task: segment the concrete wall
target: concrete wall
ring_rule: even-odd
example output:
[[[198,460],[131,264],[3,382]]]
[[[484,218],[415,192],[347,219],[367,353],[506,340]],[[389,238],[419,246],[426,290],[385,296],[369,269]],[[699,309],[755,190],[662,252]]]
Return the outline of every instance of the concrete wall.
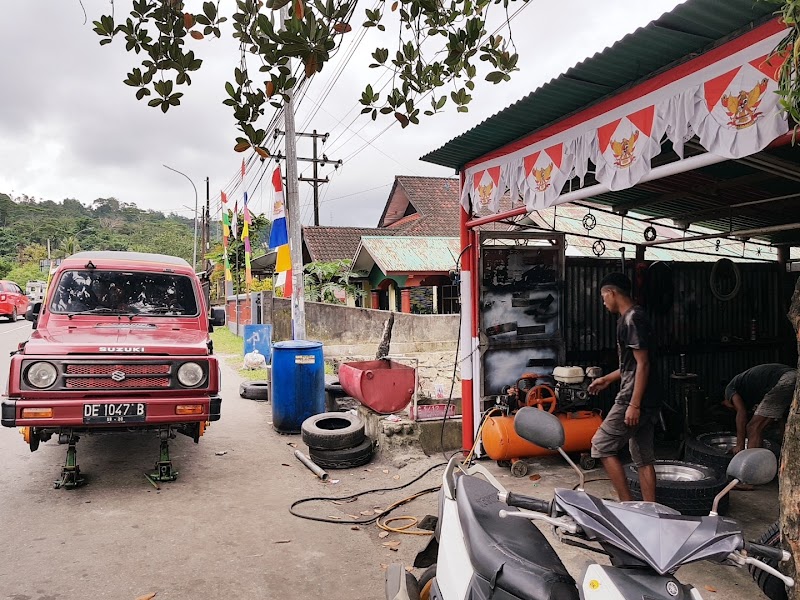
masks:
[[[325,355],[330,357],[351,356],[375,356],[388,315],[385,311],[313,302],[305,302],[307,338],[323,342]],[[451,351],[455,353],[455,346],[458,335],[459,315],[421,315],[396,313],[390,350],[392,354]],[[271,292],[262,292],[262,323],[273,323],[273,341],[291,339],[291,300],[282,298],[273,298]]]

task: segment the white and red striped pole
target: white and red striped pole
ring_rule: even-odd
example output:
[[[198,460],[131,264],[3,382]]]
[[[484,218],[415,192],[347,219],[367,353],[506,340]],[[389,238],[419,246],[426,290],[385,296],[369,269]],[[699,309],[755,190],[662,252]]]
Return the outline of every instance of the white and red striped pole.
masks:
[[[472,282],[474,261],[471,230],[467,227],[467,223],[470,219],[470,214],[460,205],[460,243],[461,247],[460,264],[460,281],[461,309],[459,353],[462,395],[462,448],[466,451],[472,448],[474,440],[473,378],[473,287]],[[465,180],[463,170],[460,174],[460,197],[463,197]]]

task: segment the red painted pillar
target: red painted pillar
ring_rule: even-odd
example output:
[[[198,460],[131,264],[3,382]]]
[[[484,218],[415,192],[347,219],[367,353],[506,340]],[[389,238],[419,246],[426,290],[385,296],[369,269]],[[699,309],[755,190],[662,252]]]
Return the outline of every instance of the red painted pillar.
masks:
[[[380,309],[380,299],[379,290],[371,290],[370,294],[371,298],[371,309]]]
[[[401,313],[411,313],[411,308],[410,289],[406,288],[400,289],[401,297]]]
[[[460,270],[461,317],[459,348],[460,346],[459,358],[462,383],[462,448],[466,453],[472,448],[474,441],[474,431],[475,417],[473,407],[473,323],[472,273],[473,269],[473,249],[471,245],[471,233],[466,224],[470,217],[469,213],[461,205],[460,210],[460,241],[461,245]],[[463,194],[465,180],[464,172],[460,173],[460,187]]]

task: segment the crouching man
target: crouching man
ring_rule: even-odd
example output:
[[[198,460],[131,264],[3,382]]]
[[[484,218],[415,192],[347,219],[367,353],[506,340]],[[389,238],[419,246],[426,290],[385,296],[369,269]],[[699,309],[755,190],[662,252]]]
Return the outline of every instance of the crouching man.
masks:
[[[592,440],[591,457],[600,459],[621,501],[632,500],[622,464],[618,454],[629,443],[630,453],[638,471],[643,501],[655,502],[656,479],[654,467],[654,430],[660,410],[660,397],[656,391],[654,367],[650,355],[653,344],[650,322],[644,310],[633,302],[631,295],[631,281],[622,273],[611,273],[601,281],[600,292],[604,305],[609,312],[619,315],[616,333],[619,362],[619,369],[595,380],[589,387],[589,393],[597,394],[616,381],[620,381],[620,388],[613,405]]]
[[[785,365],[779,364],[765,364],[753,367],[735,376],[725,389],[723,405],[736,412],[736,425],[737,441],[733,452],[737,453],[745,448],[745,441],[749,448],[761,447],[765,429],[771,424],[786,417],[791,404],[796,382],[797,371]],[[752,418],[748,420],[748,414],[753,412]]]

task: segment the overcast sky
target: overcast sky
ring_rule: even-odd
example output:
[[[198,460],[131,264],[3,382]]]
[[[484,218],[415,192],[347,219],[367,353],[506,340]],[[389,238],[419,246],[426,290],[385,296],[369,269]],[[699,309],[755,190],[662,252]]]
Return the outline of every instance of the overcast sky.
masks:
[[[226,23],[222,40],[188,42],[205,63],[185,92],[183,104],[165,115],[134,98],[134,90],[121,82],[138,57],[125,52],[122,40],[101,48],[90,22],[110,9],[108,0],[83,0],[90,21],[86,25],[79,0],[3,0],[3,17],[0,21],[0,80],[3,84],[0,117],[0,192],[58,201],[70,197],[88,203],[99,197],[111,197],[143,207],[192,216],[195,197],[188,180],[162,167],[164,163],[187,174],[196,184],[202,202],[205,197],[205,177],[209,177],[213,200],[238,171],[243,156],[232,151],[235,127],[230,109],[222,104],[224,87],[239,59],[236,45],[230,38],[230,22]],[[389,34],[369,31],[311,122],[307,121],[339,61],[346,57],[357,28],[345,40],[341,53],[315,79],[298,109],[297,130],[331,132],[324,150],[330,159],[348,159],[334,174],[331,168],[320,169],[332,179],[321,191],[321,224],[375,226],[396,175],[450,176],[452,171],[419,161],[419,157],[486,119],[573,65],[681,3],[675,0],[531,0],[512,24],[521,58],[510,83],[495,86],[479,81],[467,114],[456,114],[450,105],[446,114],[423,120],[421,126],[391,127],[370,145],[366,143],[390,123],[385,119],[372,123],[367,116],[356,118],[360,91],[380,76],[378,71],[367,68],[374,48],[390,45]],[[266,176],[263,188],[250,190],[256,212],[267,212],[271,196]],[[299,184],[305,224],[312,222],[310,184]],[[300,139],[298,155],[311,156],[310,140]],[[116,0],[117,16],[128,13],[129,2]],[[357,7],[353,24],[363,22],[363,7]],[[189,0],[186,7],[198,12],[201,0]],[[309,163],[300,163],[301,172]]]

